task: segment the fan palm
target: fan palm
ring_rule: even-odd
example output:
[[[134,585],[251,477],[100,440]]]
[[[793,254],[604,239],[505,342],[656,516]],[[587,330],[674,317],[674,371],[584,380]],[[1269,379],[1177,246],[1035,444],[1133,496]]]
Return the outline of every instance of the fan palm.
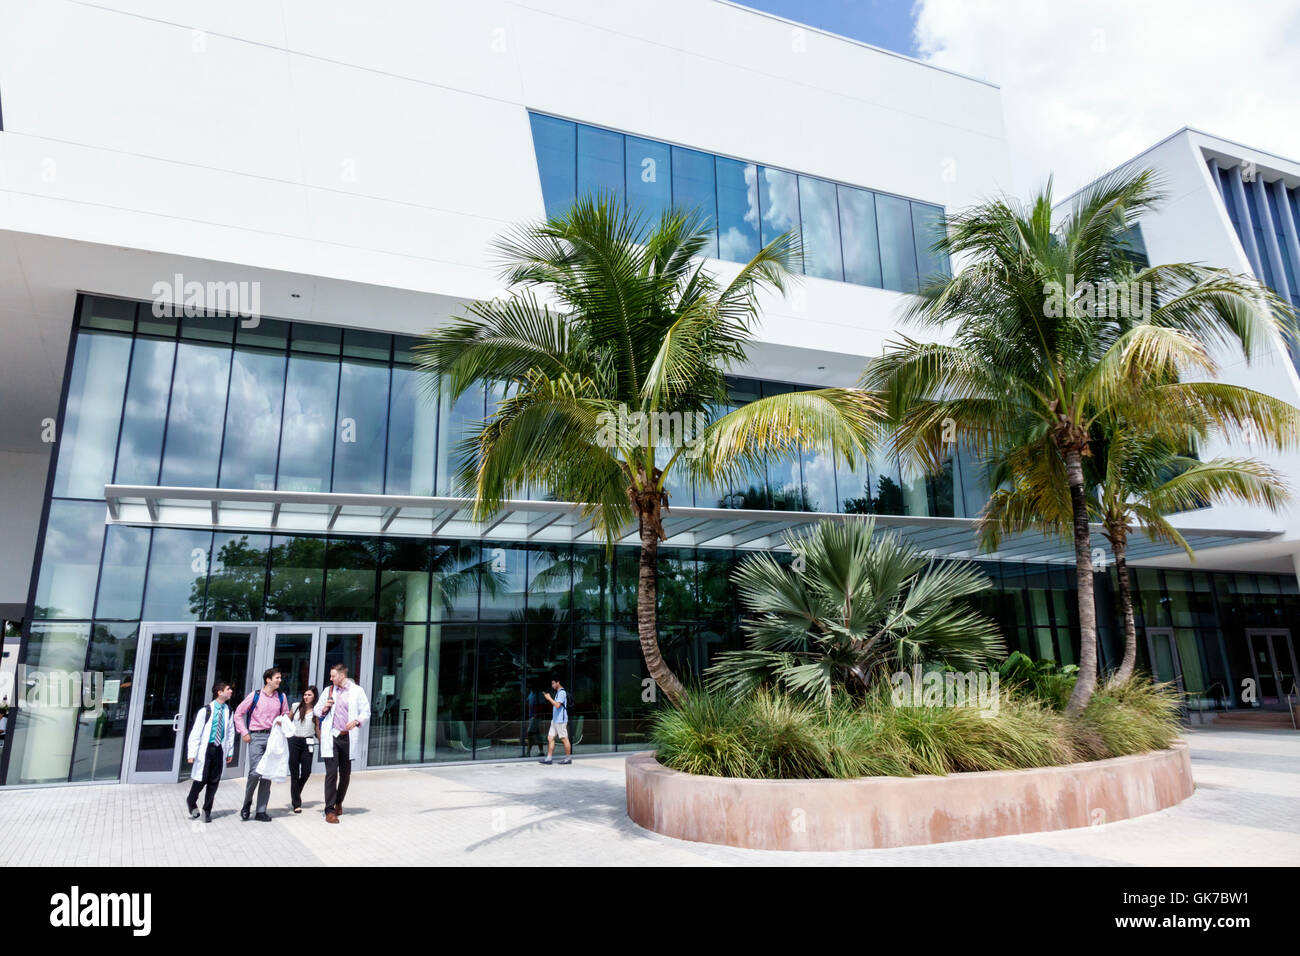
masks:
[[[529,487],[575,503],[609,547],[636,528],[640,543],[637,606],[638,634],[649,674],[672,701],[684,700],[685,689],[661,656],[656,622],[656,563],[670,479],[737,484],[769,455],[793,457],[802,446],[851,461],[867,452],[884,416],[880,400],[858,388],[828,388],[763,398],[717,418],[714,410],[726,404],[725,370],[746,359],[762,290],[784,291],[800,255],[797,237],[787,234],[770,241],[726,283],[703,265],[712,227],[700,215],[672,209],[650,224],[625,210],[617,197],[581,197],[565,214],[521,228],[497,242],[511,295],[469,306],[464,317],[427,334],[420,351],[422,365],[454,397],[483,379],[505,383],[507,396],[461,449],[460,488],[475,498],[475,515],[484,519]]]
[[[1178,422],[1187,407],[1176,403],[1162,404],[1158,388],[1148,398],[1166,412],[1161,429],[1136,429],[1123,420],[1106,420],[1094,432],[1091,457],[1084,470],[1090,519],[1099,523],[1114,555],[1124,630],[1124,652],[1114,679],[1122,683],[1131,677],[1136,661],[1136,630],[1127,562],[1128,541],[1134,525],[1140,525],[1149,537],[1181,547],[1194,560],[1191,546],[1166,516],[1226,500],[1261,505],[1276,511],[1291,497],[1283,474],[1253,458],[1218,457],[1204,462],[1181,453],[1187,443],[1205,439],[1205,422]],[[1069,491],[1057,458],[1046,455],[1027,456],[1022,447],[995,465],[990,478],[998,486],[981,516],[980,529],[985,546],[997,548],[1001,535],[1035,528],[1066,537],[1073,522]],[[1295,440],[1300,411],[1278,409],[1279,424],[1270,437],[1279,447]]]
[[[786,533],[785,543],[796,554],[796,566],[783,565],[767,552],[744,558],[734,575],[741,603],[752,614],[741,623],[749,642],[745,650],[723,652],[705,673],[707,686],[739,698],[768,683],[829,706],[837,688],[861,698],[880,677],[925,661],[945,663],[964,670],[983,666],[1002,653],[1002,642],[995,624],[968,601],[990,587],[989,580],[968,562],[931,562],[929,557],[893,533],[875,534],[875,518],[854,516],[843,522],[824,521],[801,533]]]
[[[900,453],[936,471],[953,441],[969,443],[979,454],[998,455],[1022,440],[1059,459],[1068,487],[1079,601],[1080,677],[1068,706],[1073,713],[1083,709],[1097,681],[1096,623],[1089,525],[1083,469],[1094,421],[1151,376],[1174,384],[1193,372],[1209,379],[1217,369],[1210,350],[1238,347],[1248,360],[1262,350],[1275,348],[1288,308],[1256,281],[1188,263],[1135,267],[1128,248],[1128,230],[1161,199],[1149,170],[1110,175],[1079,194],[1060,223],[1053,222],[1051,182],[1027,208],[1005,198],[984,203],[953,219],[935,247],[967,262],[951,280],[930,284],[905,312],[904,319],[953,330],[950,343],[923,343],[904,336],[867,367],[863,384],[887,392]],[[1250,417],[1255,394],[1229,394],[1214,384],[1176,386],[1215,419],[1241,427]],[[1158,408],[1146,407],[1147,421],[1133,421],[1138,429],[1159,417]]]

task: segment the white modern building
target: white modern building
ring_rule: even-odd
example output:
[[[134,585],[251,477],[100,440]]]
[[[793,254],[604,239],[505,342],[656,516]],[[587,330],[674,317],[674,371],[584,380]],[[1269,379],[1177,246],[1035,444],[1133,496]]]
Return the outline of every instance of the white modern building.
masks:
[[[537,687],[555,672],[574,690],[578,750],[643,748],[650,711],[629,600],[634,564],[623,553],[612,563],[567,502],[517,502],[490,525],[476,525],[451,490],[449,456],[460,432],[492,411],[492,388],[439,407],[422,396],[411,338],[501,288],[489,243],[509,227],[559,211],[578,193],[606,188],[649,210],[680,204],[703,209],[718,225],[713,267],[724,274],[771,236],[798,227],[808,250],[807,276],[790,297],[765,302],[762,344],[733,382],[736,403],[781,389],[851,383],[895,329],[898,311],[923,276],[949,268],[928,251],[935,222],[1006,185],[1008,164],[998,89],[988,84],[720,0],[488,2],[204,2],[12,0],[0,7],[0,432],[0,611],[23,624],[20,669],[4,752],[4,783],[176,780],[187,722],[217,677],[250,691],[266,667],[281,667],[289,693],[324,682],[327,662],[347,660],[375,702],[363,766],[517,757],[531,751]],[[677,668],[698,673],[713,649],[739,640],[727,570],[743,550],[776,546],[778,532],[827,512],[870,511],[940,555],[976,555],[970,522],[986,497],[976,462],[960,457],[937,479],[905,475],[885,454],[851,474],[813,456],[770,464],[747,488],[675,499],[662,563],[666,647]],[[1212,693],[1238,679],[1239,612],[1300,620],[1288,531],[1257,515],[1205,513],[1188,526],[1206,568],[1245,575],[1190,574],[1167,547],[1136,543],[1139,583],[1179,647],[1188,685]],[[1072,661],[1069,549],[1029,536],[983,558],[1010,647]],[[1239,265],[1227,214],[1217,213],[1206,152],[1193,213],[1221,229],[1190,257]],[[1142,226],[1151,257],[1183,257],[1178,236]],[[479,594],[472,571],[487,561],[512,583],[505,593]],[[1208,138],[1188,134],[1161,147],[1191,163]],[[158,314],[161,300],[183,307],[200,288],[209,314]],[[1278,395],[1296,392],[1291,367],[1277,373]],[[1114,656],[1114,620],[1107,607],[1104,653]]]

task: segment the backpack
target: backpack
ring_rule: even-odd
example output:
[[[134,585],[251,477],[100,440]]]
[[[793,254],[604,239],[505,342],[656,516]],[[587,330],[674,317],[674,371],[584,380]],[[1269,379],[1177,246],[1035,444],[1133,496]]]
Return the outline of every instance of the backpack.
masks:
[[[247,725],[251,734],[251,718],[256,709],[260,695],[260,689],[254,692],[252,701],[248,713],[248,721]],[[276,692],[280,703],[281,713],[285,712],[287,705],[285,694],[282,692]]]
[[[574,705],[574,698],[572,692],[566,687],[561,688],[565,693],[564,709],[566,716],[566,721],[572,716]]]

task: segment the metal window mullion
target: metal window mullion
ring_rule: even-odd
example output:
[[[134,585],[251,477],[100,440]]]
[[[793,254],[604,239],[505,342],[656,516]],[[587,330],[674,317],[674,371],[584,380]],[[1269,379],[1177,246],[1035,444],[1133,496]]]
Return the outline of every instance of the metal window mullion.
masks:
[[[1257,176],[1252,184],[1252,190],[1255,195],[1261,218],[1260,227],[1263,234],[1265,247],[1274,275],[1275,290],[1286,301],[1290,301],[1291,289],[1287,278],[1281,250],[1278,240],[1278,227],[1273,223],[1268,198],[1268,192],[1262,178]]]

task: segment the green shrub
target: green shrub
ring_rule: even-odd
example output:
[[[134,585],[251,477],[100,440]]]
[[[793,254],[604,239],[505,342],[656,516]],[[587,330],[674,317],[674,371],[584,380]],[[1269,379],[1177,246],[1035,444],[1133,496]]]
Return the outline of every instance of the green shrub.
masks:
[[[724,777],[755,777],[759,775],[758,763],[752,747],[744,732],[744,706],[734,706],[720,696],[697,691],[690,694],[686,703],[680,707],[669,707],[659,712],[655,720],[653,738],[659,761],[682,772]]]
[[[1177,693],[1171,684],[1153,682],[1145,675],[1134,675],[1124,683],[1109,682],[1097,691],[1083,712],[1079,722],[1100,737],[1107,756],[1118,756],[1167,748],[1177,735],[1179,704]]]
[[[697,689],[683,707],[666,709],[657,715],[652,735],[660,762],[674,769],[697,774],[768,779],[846,778],[1021,769],[1058,765],[1166,748],[1177,735],[1178,700],[1167,685],[1155,685],[1137,676],[1122,685],[1110,684],[1100,689],[1082,715],[1072,717],[1037,695],[1004,690],[995,711],[985,713],[972,706],[895,706],[887,690],[878,688],[859,701],[840,695],[828,709],[809,703],[801,697],[765,689],[738,700]]]
[[[1018,696],[1035,698],[1063,711],[1077,681],[1078,668],[1075,664],[1059,667],[1055,661],[1048,659],[1034,661],[1022,652],[1017,651],[1010,654],[998,668],[1001,684]]]

